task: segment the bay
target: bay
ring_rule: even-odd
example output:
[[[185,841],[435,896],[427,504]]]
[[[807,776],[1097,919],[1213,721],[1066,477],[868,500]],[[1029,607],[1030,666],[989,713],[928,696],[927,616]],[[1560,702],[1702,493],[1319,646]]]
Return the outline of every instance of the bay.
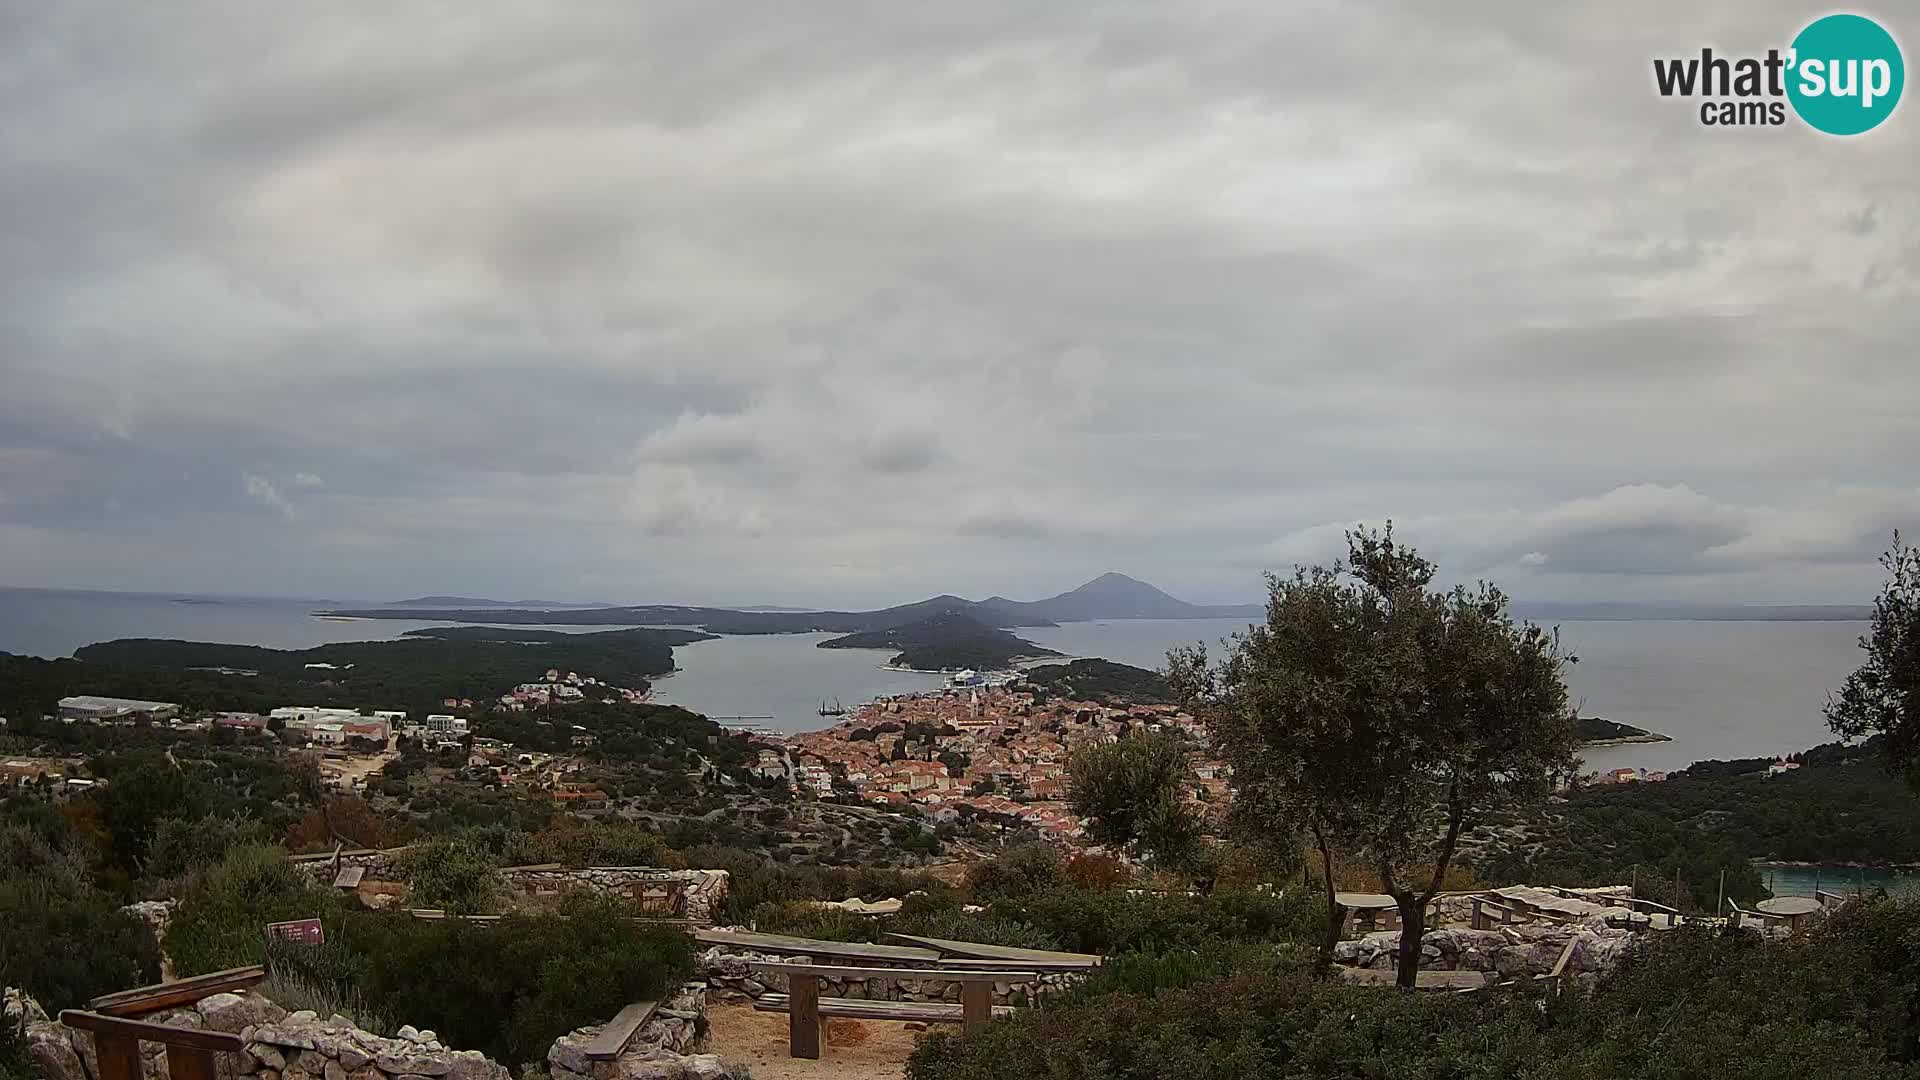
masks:
[[[1855,644],[1864,622],[1583,622],[1560,623],[1563,642],[1580,660],[1567,669],[1568,684],[1584,715],[1599,715],[1670,736],[1672,742],[1593,749],[1586,756],[1589,768],[1632,767],[1671,770],[1703,758],[1756,757],[1792,753],[1829,740],[1820,707],[1861,657]],[[93,641],[136,636],[222,641],[298,649],[338,641],[392,639],[411,629],[441,624],[408,620],[331,621],[309,614],[333,601],[0,589],[0,651],[59,657]],[[888,670],[885,651],[818,649],[826,634],[724,637],[675,649],[679,672],[656,683],[656,698],[711,715],[772,717],[757,723],[794,732],[822,726],[821,701],[851,706],[881,695],[935,688],[940,676]],[[1095,656],[1158,669],[1170,647],[1199,641],[1217,649],[1220,639],[1246,627],[1245,619],[1109,620],[1020,629],[1027,639],[1070,656]]]

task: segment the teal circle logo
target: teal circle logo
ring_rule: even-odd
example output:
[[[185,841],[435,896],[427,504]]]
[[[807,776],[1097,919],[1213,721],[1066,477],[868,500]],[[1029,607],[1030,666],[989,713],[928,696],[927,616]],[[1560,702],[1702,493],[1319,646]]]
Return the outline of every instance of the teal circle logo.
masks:
[[[1869,131],[1885,121],[1896,108],[1904,88],[1904,65],[1900,48],[1890,33],[1874,20],[1855,14],[1832,14],[1819,19],[1802,29],[1793,42],[1788,96],[1796,112],[1807,124],[1829,135],[1850,136]]]

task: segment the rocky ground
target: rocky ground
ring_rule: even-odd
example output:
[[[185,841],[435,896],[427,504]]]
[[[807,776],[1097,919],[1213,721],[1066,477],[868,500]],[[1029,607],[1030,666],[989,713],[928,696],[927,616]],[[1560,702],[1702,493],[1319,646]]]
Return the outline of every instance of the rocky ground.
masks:
[[[905,1063],[921,1033],[900,1022],[830,1020],[821,1059],[792,1059],[788,1053],[788,1018],[785,1013],[758,1012],[749,1005],[718,1005],[708,1008],[709,1042],[712,1051],[748,1067],[754,1080],[901,1080]]]

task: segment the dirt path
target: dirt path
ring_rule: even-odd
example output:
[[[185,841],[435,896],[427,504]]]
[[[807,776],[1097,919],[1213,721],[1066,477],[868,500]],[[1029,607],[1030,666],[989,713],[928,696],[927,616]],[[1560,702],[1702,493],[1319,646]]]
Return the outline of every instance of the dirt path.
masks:
[[[788,1056],[788,1018],[785,1013],[758,1012],[749,1005],[717,1005],[708,1007],[709,1051],[749,1066],[755,1080],[903,1080],[904,1064],[920,1033],[894,1022],[830,1020],[826,1043],[819,1060],[794,1059]]]

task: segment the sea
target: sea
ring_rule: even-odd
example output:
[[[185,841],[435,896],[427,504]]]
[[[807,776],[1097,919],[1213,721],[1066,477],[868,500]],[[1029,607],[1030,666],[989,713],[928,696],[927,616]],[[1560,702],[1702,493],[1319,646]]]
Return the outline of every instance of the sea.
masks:
[[[1787,755],[1830,740],[1820,709],[1858,660],[1862,622],[1575,621],[1558,624],[1564,646],[1578,659],[1566,667],[1567,682],[1582,715],[1597,715],[1669,736],[1669,742],[1592,749],[1585,755],[1588,767],[1673,770],[1700,759]],[[342,620],[311,614],[340,600],[245,598],[0,588],[0,652],[61,658],[92,642],[124,637],[174,638],[300,648],[345,641],[392,639],[410,630],[445,623],[411,620]],[[938,687],[942,676],[890,669],[887,651],[817,649],[831,634],[733,635],[675,648],[677,672],[656,682],[655,698],[719,718],[744,718],[780,732],[823,727],[822,709]],[[1099,657],[1147,668],[1163,668],[1170,647],[1199,642],[1218,654],[1223,641],[1247,626],[1243,619],[1107,620],[1018,629],[1025,638],[1070,657]],[[614,627],[555,626],[546,628],[576,632]]]
[[[1566,680],[1582,715],[1600,716],[1669,736],[1669,742],[1589,749],[1584,758],[1588,769],[1676,770],[1700,759],[1788,755],[1831,740],[1820,709],[1858,662],[1863,622],[1571,621],[1558,624],[1563,644],[1577,660],[1566,668]],[[332,600],[218,597],[0,588],[0,651],[59,658],[88,643],[122,637],[160,637],[303,648],[332,642],[392,639],[411,629],[446,624],[411,620],[340,620],[314,616],[313,610],[352,603]],[[792,733],[826,726],[836,719],[821,712],[942,685],[943,676],[889,669],[887,651],[817,649],[831,634],[726,636],[675,648],[677,671],[655,682],[655,699],[718,718]],[[1217,653],[1225,639],[1246,627],[1245,620],[1103,620],[1017,630],[1025,638],[1070,657],[1099,657],[1143,667],[1162,668],[1169,648],[1200,641]],[[1773,871],[1784,891],[1812,893],[1815,868],[1781,868]],[[555,626],[564,632],[613,627]]]

